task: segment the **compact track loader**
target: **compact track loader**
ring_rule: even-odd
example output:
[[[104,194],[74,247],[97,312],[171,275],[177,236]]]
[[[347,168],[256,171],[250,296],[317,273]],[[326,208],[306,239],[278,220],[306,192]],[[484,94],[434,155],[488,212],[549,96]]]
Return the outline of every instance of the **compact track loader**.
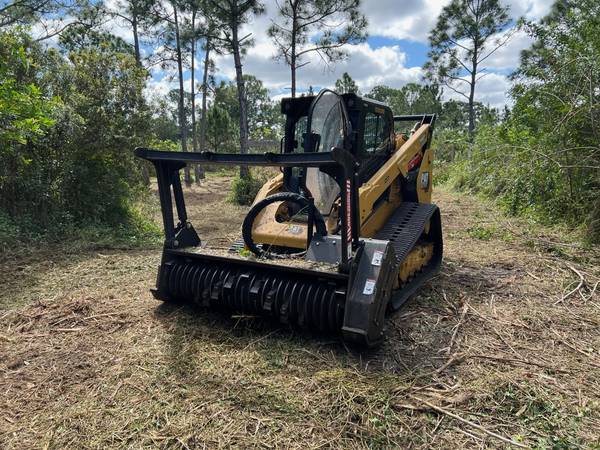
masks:
[[[431,204],[433,155],[430,147],[435,115],[395,116],[386,104],[351,94],[340,95],[326,89],[315,96],[282,99],[281,106],[286,122],[280,152],[259,154],[185,153],[136,149],[136,155],[153,163],[156,169],[165,233],[165,242],[154,297],[169,302],[187,301],[233,313],[266,316],[291,326],[341,334],[347,341],[372,346],[382,341],[386,311],[396,310],[428,279],[439,270],[442,257],[442,234],[439,208]],[[232,245],[229,253],[217,254],[206,249],[187,216],[179,171],[191,163],[280,167],[282,173],[264,184],[243,222],[240,241]],[[395,133],[395,123],[414,124],[410,133]],[[178,220],[175,224],[173,202]]]

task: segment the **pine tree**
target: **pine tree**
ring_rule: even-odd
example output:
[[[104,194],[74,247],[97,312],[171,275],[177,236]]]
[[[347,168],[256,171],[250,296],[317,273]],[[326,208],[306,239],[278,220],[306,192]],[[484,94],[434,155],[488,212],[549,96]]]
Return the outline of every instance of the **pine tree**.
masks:
[[[429,60],[424,67],[427,79],[442,84],[468,101],[469,109],[469,120],[468,131],[472,137],[475,127],[475,95],[477,82],[485,75],[485,69],[480,65],[501,47],[507,43],[512,33],[506,33],[500,38],[494,38],[510,23],[509,8],[500,4],[499,0],[453,0],[442,11],[434,28],[430,33],[429,38],[430,45]]]
[[[343,47],[348,44],[360,43],[366,40],[366,33],[367,21],[360,11],[360,0],[290,0],[283,2],[277,3],[280,22],[274,22],[269,29],[269,33],[276,45],[278,52],[278,58],[282,58],[290,67],[291,73],[291,93],[294,98],[296,94],[296,71],[310,62],[305,58],[312,53],[317,53],[326,64],[330,64],[344,58],[346,54]],[[312,34],[318,34],[318,39],[312,40]]]

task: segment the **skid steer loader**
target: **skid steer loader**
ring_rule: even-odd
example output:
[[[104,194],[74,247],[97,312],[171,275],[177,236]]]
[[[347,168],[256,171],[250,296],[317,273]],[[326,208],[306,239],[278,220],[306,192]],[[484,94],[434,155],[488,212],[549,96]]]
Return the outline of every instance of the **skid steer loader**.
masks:
[[[259,154],[183,153],[137,148],[135,154],[153,163],[156,170],[165,236],[162,258],[153,295],[165,302],[189,302],[234,313],[265,316],[291,326],[341,334],[346,341],[370,346],[377,345],[383,339],[385,312],[396,310],[428,279],[439,270],[442,257],[442,234],[439,208],[431,204],[433,155],[430,145],[436,115],[394,116],[386,104],[351,94],[340,94],[324,89],[317,96],[282,99],[281,108],[286,120],[280,152]],[[241,232],[243,240],[233,244],[228,254],[215,254],[206,249],[187,216],[179,171],[189,163],[280,167],[282,173],[264,184],[244,220]],[[395,133],[395,123],[414,124],[409,134]]]

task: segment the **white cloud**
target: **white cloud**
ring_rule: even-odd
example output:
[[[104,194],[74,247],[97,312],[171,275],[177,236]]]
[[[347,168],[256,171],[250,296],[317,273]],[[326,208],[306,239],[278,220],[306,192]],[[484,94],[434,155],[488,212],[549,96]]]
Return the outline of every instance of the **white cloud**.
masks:
[[[508,0],[504,2],[510,6],[511,15],[515,17],[524,17],[530,20],[538,20],[549,13],[554,0]]]
[[[489,38],[480,54],[479,70],[496,71],[510,70],[515,68],[519,65],[521,51],[531,46],[533,39],[523,30],[516,28],[511,28]],[[458,42],[463,48],[458,48],[458,54],[463,61],[468,60],[466,51],[464,47],[471,47],[470,43],[464,39]]]
[[[521,51],[531,46],[533,42],[532,38],[523,30],[513,32],[506,44],[491,54],[484,62],[484,66],[490,69],[495,69],[499,70],[506,69],[515,69],[518,65]],[[504,33],[498,38],[502,41]],[[493,48],[491,44],[489,48]]]
[[[308,58],[309,64],[297,70],[297,91],[302,92],[312,86],[316,89],[333,86],[343,72],[347,72],[354,78],[362,92],[368,92],[374,85],[383,84],[398,88],[409,82],[420,82],[423,70],[418,66],[410,67],[407,63],[407,55],[401,40],[427,43],[427,37],[442,9],[451,0],[362,0],[361,8],[369,21],[369,33],[371,37],[385,37],[391,39],[391,43],[376,48],[369,43],[347,46],[348,58],[328,67],[315,53]],[[276,17],[276,0],[265,0],[265,14],[252,19],[250,23],[244,26],[241,34],[251,33],[254,43],[243,59],[243,70],[245,74],[251,74],[262,80],[272,96],[280,97],[288,94],[290,85],[290,69],[283,61],[274,60],[276,50],[266,31]],[[504,74],[518,65],[520,52],[531,44],[530,38],[523,32],[517,32],[508,43],[493,54],[484,64],[491,72],[479,82],[476,99],[500,108],[508,101],[506,93],[511,83]],[[548,13],[553,0],[505,0],[511,8],[511,15],[536,20]],[[215,56],[217,67],[217,76],[232,80],[236,77],[231,55]],[[156,74],[148,91],[157,92],[168,91],[174,83]],[[126,29],[118,29],[120,36],[129,41]],[[201,63],[196,66],[201,70]]]
[[[31,28],[31,34],[34,39],[43,39],[44,44],[50,47],[58,47],[59,35],[58,33],[68,25],[75,21],[75,17],[68,15],[63,17],[52,18],[42,17],[39,21],[35,22]]]
[[[344,60],[327,66],[316,53],[307,55],[309,63],[297,71],[297,89],[300,93],[312,86],[316,88],[331,87],[344,72],[348,72],[356,81],[361,91],[366,92],[379,83],[395,87],[400,87],[409,82],[418,82],[421,78],[421,67],[406,67],[407,58],[400,45],[393,45],[374,48],[366,42],[358,45],[348,45],[346,49],[349,56]],[[276,49],[266,31],[276,17],[275,0],[267,0],[265,4],[266,13],[253,19],[251,23],[245,26],[241,34],[251,33],[254,40],[254,46],[250,48],[243,62],[244,73],[251,74],[262,80],[273,96],[289,92],[291,75],[289,67],[283,61],[275,59]],[[219,74],[231,80],[235,79],[235,72],[231,55],[215,57]],[[368,19],[372,22],[377,19],[367,14]],[[394,4],[394,0],[387,1]]]
[[[369,35],[374,36],[381,36],[394,39],[406,39],[427,44],[429,31],[434,27],[438,17],[445,5],[450,4],[450,0],[363,0],[361,9],[369,21]],[[502,3],[510,7],[510,15],[515,18],[524,17],[531,20],[537,20],[549,13],[554,0],[504,0]]]
[[[108,18],[103,27],[107,31],[122,39],[126,42],[132,44],[134,43],[132,26],[125,19],[113,16]],[[123,1],[118,0],[104,0],[104,5],[108,11],[116,12],[125,15],[127,14],[123,11],[124,5]]]
[[[496,108],[502,108],[511,101],[508,92],[511,86],[511,83],[507,76],[493,73],[489,73],[489,74],[480,79],[478,83],[475,99],[478,101]]]
[[[427,42],[428,33],[435,24],[438,16],[444,6],[449,3],[449,0],[364,0],[361,9],[369,21],[369,35],[374,36],[381,36],[396,39],[404,39],[421,42]]]
[[[421,67],[406,67],[406,55],[398,45],[373,48],[367,43],[347,46],[348,57],[344,60],[330,66],[326,66],[315,52],[306,60],[310,63],[297,70],[297,83],[299,91],[307,90],[309,86],[318,87],[332,87],[337,79],[345,72],[349,73],[356,81],[361,91],[366,92],[376,85],[383,84],[393,87],[400,87],[409,82],[418,82],[421,78]],[[265,42],[260,45],[250,49],[244,60],[243,73],[251,74],[262,80],[266,87],[273,93],[285,92],[290,87],[290,68],[281,61],[275,61],[272,56],[276,53],[273,46]],[[231,80],[235,75],[231,56],[219,56],[216,61],[221,73]]]
[[[171,77],[167,76],[163,76],[161,79],[152,78],[147,82],[145,93],[148,98],[157,97],[161,97],[166,95],[172,90],[178,88],[178,82]]]

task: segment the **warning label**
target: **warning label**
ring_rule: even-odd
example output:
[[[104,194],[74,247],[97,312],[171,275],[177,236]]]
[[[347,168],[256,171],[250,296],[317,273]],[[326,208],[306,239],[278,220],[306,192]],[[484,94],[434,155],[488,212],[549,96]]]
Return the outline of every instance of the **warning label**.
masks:
[[[369,295],[373,294],[376,282],[376,280],[374,279],[367,279],[364,286],[363,293],[365,295]]]
[[[372,261],[372,265],[375,266],[381,266],[382,261],[383,257],[383,252],[381,251],[375,251],[373,255]]]

